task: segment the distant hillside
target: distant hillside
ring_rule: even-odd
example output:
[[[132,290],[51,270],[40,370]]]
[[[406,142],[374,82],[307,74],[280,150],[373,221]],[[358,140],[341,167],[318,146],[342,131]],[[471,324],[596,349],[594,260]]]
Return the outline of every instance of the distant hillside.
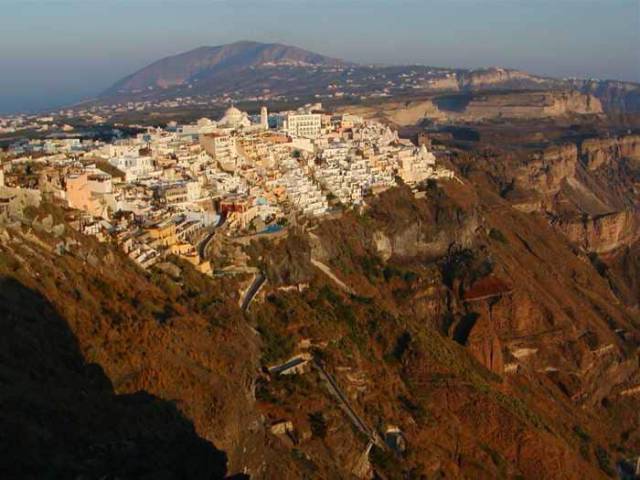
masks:
[[[214,47],[202,47],[157,61],[117,82],[100,96],[99,101],[108,102],[173,100],[188,97],[228,96],[237,100],[263,97],[272,98],[280,96],[291,98],[365,98],[398,97],[471,92],[506,91],[518,93],[529,91],[561,91],[573,90],[597,98],[604,112],[610,114],[632,114],[640,112],[640,85],[636,83],[593,80],[571,80],[543,77],[516,70],[495,67],[472,70],[411,65],[382,66],[378,65],[361,65],[325,56],[296,47],[278,44],[243,41]]]
[[[245,41],[213,47],[202,47],[180,54],[162,59],[138,71],[116,83],[102,95],[107,96],[133,94],[158,88],[165,89],[195,82],[205,83],[214,80],[218,75],[241,71],[257,66],[272,64],[298,66],[318,66],[347,65],[341,60],[328,57],[299,48],[280,44],[270,44]]]

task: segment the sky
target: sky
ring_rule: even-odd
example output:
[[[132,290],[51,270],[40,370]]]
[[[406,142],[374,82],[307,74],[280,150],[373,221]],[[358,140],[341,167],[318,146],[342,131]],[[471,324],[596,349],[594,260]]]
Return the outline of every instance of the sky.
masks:
[[[65,105],[96,95],[121,78],[163,57],[206,45],[211,46],[245,40],[284,43],[360,63],[413,64],[469,68],[496,66],[521,69],[541,75],[609,78],[640,82],[640,0],[0,0],[0,113],[31,111]]]

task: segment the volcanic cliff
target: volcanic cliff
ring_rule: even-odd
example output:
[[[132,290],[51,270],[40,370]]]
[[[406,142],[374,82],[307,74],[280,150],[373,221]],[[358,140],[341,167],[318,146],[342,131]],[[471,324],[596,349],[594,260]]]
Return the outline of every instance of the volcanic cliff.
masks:
[[[2,464],[3,472],[37,478],[52,470],[92,478],[100,476],[187,478],[217,478],[234,473],[259,478],[347,478],[375,474],[382,478],[466,477],[481,478],[605,478],[616,463],[639,449],[636,386],[639,381],[637,348],[640,337],[636,314],[620,300],[619,291],[586,253],[571,243],[543,212],[523,212],[495,188],[495,179],[478,172],[473,182],[465,176],[414,192],[403,186],[368,200],[366,208],[334,218],[290,228],[286,235],[254,241],[245,249],[252,262],[268,279],[248,312],[241,312],[237,302],[251,278],[211,279],[175,259],[172,265],[144,273],[112,247],[75,233],[68,225],[75,213],[45,202],[39,209],[29,208],[6,224],[0,239],[5,348],[2,360],[5,448],[12,446],[12,461]],[[287,377],[269,369],[298,355],[311,360],[307,372]],[[547,152],[546,162],[570,162],[574,149]],[[85,400],[76,405],[70,399],[78,390]],[[557,188],[551,180],[547,195]],[[364,456],[369,441],[375,446]]]

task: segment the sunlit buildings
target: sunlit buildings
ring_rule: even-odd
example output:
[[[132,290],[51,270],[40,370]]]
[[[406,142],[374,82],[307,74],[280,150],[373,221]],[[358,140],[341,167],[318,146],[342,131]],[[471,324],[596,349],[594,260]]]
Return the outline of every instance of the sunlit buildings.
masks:
[[[39,171],[42,191],[54,192],[71,207],[83,211],[83,221],[78,227],[82,232],[96,235],[101,241],[111,236],[131,258],[145,268],[176,254],[207,273],[211,267],[199,255],[198,244],[218,219],[224,219],[225,234],[241,236],[276,230],[294,217],[315,217],[365,204],[367,197],[397,185],[397,178],[415,188],[428,179],[452,177],[453,173],[437,165],[436,157],[424,146],[416,147],[387,126],[346,113],[335,115],[323,111],[320,104],[271,115],[274,128],[269,128],[269,115],[265,106],[256,117],[231,106],[219,121],[203,118],[189,125],[172,124],[166,128],[149,128],[143,133],[105,143],[49,140],[36,145],[44,155],[37,162],[47,166]]]
[[[294,113],[285,115],[282,124],[282,129],[292,136],[307,138],[317,138],[322,133],[322,115],[314,113]]]

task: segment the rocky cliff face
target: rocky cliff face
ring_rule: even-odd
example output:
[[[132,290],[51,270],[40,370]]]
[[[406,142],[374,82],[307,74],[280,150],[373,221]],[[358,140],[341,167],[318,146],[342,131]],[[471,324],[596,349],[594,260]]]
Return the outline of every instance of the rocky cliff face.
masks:
[[[548,91],[572,90],[596,98],[605,113],[620,115],[633,114],[640,112],[640,87],[638,83],[609,80],[563,80],[533,75],[526,72],[499,68],[491,68],[481,70],[463,71],[444,77],[431,80],[425,87],[428,91],[467,92],[481,92],[489,90],[527,90]]]
[[[584,93],[596,96],[602,104],[604,109],[607,113],[613,113],[632,114],[640,112],[640,85],[636,83],[607,80],[603,81],[589,80],[584,81],[580,80],[569,82],[576,88]]]
[[[374,233],[373,241],[377,254],[386,259],[393,257],[403,257],[412,258],[422,256],[431,258],[443,256],[451,244],[457,242],[463,245],[468,245],[473,238],[478,227],[477,218],[470,216],[465,218],[460,218],[458,223],[448,231],[445,227],[436,232],[431,232],[419,224],[413,224],[402,230],[391,233],[379,230]]]
[[[373,106],[353,106],[343,109],[363,116],[388,121],[400,126],[414,126],[426,119],[456,121],[468,121],[475,122],[496,119],[545,119],[578,115],[598,115],[603,113],[602,106],[596,97],[574,91],[554,91],[532,92],[525,91],[514,93],[497,93],[465,94],[461,97],[434,98],[404,102],[391,101]]]
[[[547,199],[549,199],[559,192],[566,179],[575,177],[578,164],[578,147],[574,144],[564,144],[547,148],[544,151],[533,154],[526,164],[516,171],[515,176],[516,182],[524,188],[540,192]]]
[[[417,194],[401,187],[369,199],[365,208],[289,230],[275,240],[255,241],[245,250],[269,279],[248,312],[238,311],[238,292],[250,279],[211,279],[176,260],[173,268],[143,272],[110,247],[58,227],[70,212],[33,210],[0,234],[0,262],[3,338],[9,338],[0,363],[7,383],[14,382],[3,413],[13,435],[4,441],[23,439],[13,456],[25,465],[37,457],[34,476],[41,476],[47,465],[64,466],[71,474],[136,476],[136,471],[169,478],[216,478],[241,471],[255,478],[352,478],[355,472],[374,472],[380,477],[523,478],[607,478],[616,460],[640,448],[637,395],[623,394],[640,384],[637,356],[640,334],[633,311],[626,308],[596,265],[539,215],[519,212],[484,183],[444,181]],[[532,181],[553,196],[559,182],[537,178],[558,163],[555,175],[581,168],[576,148],[560,147],[548,152]],[[305,365],[305,373],[288,376],[266,371],[296,356],[317,359]],[[81,413],[73,429],[48,417],[73,418],[64,404],[80,390],[88,401],[76,404]],[[390,440],[366,455],[368,429],[375,440],[399,434],[409,447],[396,455]],[[79,449],[90,435],[80,425],[109,412],[88,448]],[[8,281],[21,285],[14,299],[6,298]],[[40,334],[46,318],[55,320],[51,335]],[[19,292],[24,288],[43,300],[43,306]],[[50,408],[45,390],[63,407]]]
[[[482,90],[489,89],[493,87],[503,88],[510,87],[520,87],[527,86],[530,88],[536,86],[546,86],[549,80],[526,73],[521,71],[498,68],[493,68],[489,69],[472,71],[459,76],[459,80],[461,89],[472,90]]]
[[[390,109],[385,105],[382,111],[378,113],[374,113],[368,109],[361,109],[361,113],[369,117],[375,117],[379,114],[392,123],[405,126],[415,125],[424,119],[446,119],[446,114],[440,111],[437,105],[430,99],[425,101],[413,102],[406,104],[395,104],[389,105]]]
[[[429,90],[434,91],[478,91],[496,89],[510,89],[508,88],[521,89],[525,88],[534,89],[544,89],[556,84],[554,80],[533,75],[521,71],[499,68],[489,68],[469,71],[460,71],[453,74],[449,74],[445,77],[441,77],[430,80],[425,87]]]
[[[524,119],[556,117],[577,114],[599,114],[603,113],[601,104],[595,97],[575,92],[544,92],[540,93],[521,93],[475,96],[459,116],[464,120],[475,121],[493,118],[505,118]]]
[[[537,204],[539,211],[547,213],[553,224],[579,247],[600,253],[633,243],[640,234],[637,196],[636,191],[636,176],[640,147],[637,135],[615,138],[590,138],[578,144],[572,143],[551,146],[533,154],[513,169],[514,188],[519,191],[519,195],[514,195],[514,201],[529,205]]]
[[[558,220],[553,222],[554,227],[561,231],[570,241],[587,251],[599,253],[607,253],[632,244],[640,238],[640,211],[623,211],[591,218],[587,218],[571,221]]]
[[[481,156],[474,156],[474,168],[489,174],[495,190],[518,210],[532,214],[542,214],[553,228],[586,255],[610,284],[622,302],[631,306],[638,306],[637,274],[631,252],[637,247],[640,236],[640,199],[638,195],[638,180],[640,176],[640,156],[638,135],[619,136],[594,136],[584,139],[556,144],[533,152],[525,150],[516,155],[500,153],[485,159]],[[480,175],[473,180],[480,181]]]
[[[623,159],[628,159],[636,162],[640,162],[640,136],[636,135],[628,135],[615,138],[600,138],[588,139],[581,143],[580,148],[580,158],[584,165],[590,170],[596,170],[609,163],[617,162]]]
[[[439,446],[448,445],[442,426],[453,421],[464,426],[475,413],[491,424],[498,421],[501,439],[511,438],[521,446],[517,460],[506,445],[483,429],[473,430],[477,440],[490,443],[521,475],[572,478],[569,468],[577,468],[597,478],[604,473],[579,462],[591,455],[576,455],[556,442],[563,434],[546,437],[520,423],[489,400],[475,398],[473,374],[464,393],[457,389],[462,371],[473,372],[474,367],[463,367],[445,353],[449,347],[435,346],[427,337],[437,330],[458,345],[488,371],[502,378],[502,388],[532,422],[558,433],[564,424],[589,429],[594,438],[601,434],[594,432],[608,424],[600,405],[618,402],[618,392],[638,381],[638,362],[634,355],[636,330],[632,316],[617,301],[606,280],[597,273],[594,266],[540,216],[521,213],[490,193],[471,194],[476,186],[449,184],[440,192],[427,193],[425,199],[412,199],[407,191],[387,192],[362,213],[327,222],[314,233],[312,250],[348,288],[348,293],[329,276],[308,277],[312,287],[301,298],[274,294],[271,304],[289,317],[288,333],[298,329],[336,345],[324,352],[345,373],[340,380],[354,385],[353,403],[379,424],[395,417],[410,445],[421,445],[421,452],[407,457],[405,466],[415,461],[433,465],[432,473],[440,470],[454,476],[496,474],[475,472],[470,465],[452,466],[450,453],[433,451],[435,437]],[[395,409],[392,397],[398,393],[418,411],[422,408],[435,416],[429,427],[417,416],[410,421]],[[598,428],[584,419],[563,417],[569,410],[575,414],[577,405],[585,412],[600,412]],[[479,458],[472,441],[457,429],[460,448],[473,458]],[[327,310],[311,324],[302,320],[311,314],[308,306],[319,303]],[[456,400],[471,397],[483,405],[473,412],[460,408]],[[343,290],[352,300],[332,298],[331,303],[322,303],[327,289]],[[329,319],[343,315],[350,309],[348,329]],[[517,385],[533,393],[526,401],[514,393]],[[531,443],[511,436],[522,427]],[[392,371],[398,361],[403,371],[400,383]],[[576,148],[555,153],[576,159]],[[314,283],[320,280],[325,293],[314,291]],[[424,387],[431,392],[428,400],[419,396]],[[541,445],[548,441],[555,446],[545,451]],[[375,357],[387,351],[386,361]],[[363,338],[376,338],[373,345]]]

